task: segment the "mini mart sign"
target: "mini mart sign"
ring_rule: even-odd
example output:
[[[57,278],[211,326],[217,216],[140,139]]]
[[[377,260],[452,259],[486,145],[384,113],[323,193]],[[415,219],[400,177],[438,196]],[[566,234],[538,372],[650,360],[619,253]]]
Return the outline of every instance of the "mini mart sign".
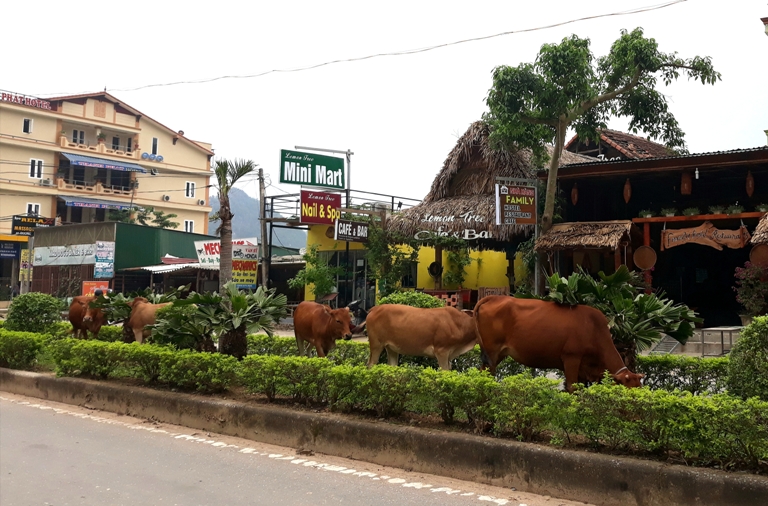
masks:
[[[289,150],[281,150],[280,171],[280,182],[283,183],[339,189],[346,189],[346,184],[344,166],[344,159],[341,158]]]

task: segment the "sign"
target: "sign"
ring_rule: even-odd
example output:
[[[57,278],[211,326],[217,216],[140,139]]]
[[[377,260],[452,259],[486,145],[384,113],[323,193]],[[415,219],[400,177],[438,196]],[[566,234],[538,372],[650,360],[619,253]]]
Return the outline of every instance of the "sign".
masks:
[[[0,259],[16,259],[20,257],[20,243],[16,242],[0,242]]]
[[[339,219],[341,215],[341,195],[324,192],[310,191],[302,190],[300,200],[301,205],[300,222],[312,224],[333,224],[335,220]]]
[[[232,278],[238,289],[255,289],[257,286],[259,251],[259,247],[256,238],[232,240]],[[211,266],[220,267],[220,240],[214,240],[212,241],[195,241],[195,247],[200,264],[213,265]]]
[[[89,296],[94,296],[97,289],[101,289],[104,294],[106,294],[109,288],[109,281],[83,281],[82,295]]]
[[[280,182],[284,183],[340,189],[346,189],[344,165],[344,159],[342,158],[288,150],[281,150],[280,169]]]
[[[195,241],[194,243],[199,263],[218,266],[220,263],[220,240],[212,240],[210,241]],[[258,255],[258,238],[245,238],[247,239],[232,240],[233,250],[233,259],[235,258],[237,247],[242,246],[256,247],[256,251]]]
[[[95,264],[95,252],[96,248],[95,244],[76,244],[78,245],[39,247],[35,247],[34,254],[33,265],[39,267],[65,265],[84,265]]]
[[[434,235],[445,237],[450,236],[465,240],[488,239],[493,237],[490,230],[482,230],[478,231],[475,227],[486,229],[487,227],[484,216],[468,211],[468,212],[456,215],[436,215],[427,213],[423,215],[420,221],[422,223],[439,225],[436,229],[427,229],[418,231],[414,235],[415,239],[421,241],[429,240]],[[441,224],[445,224],[451,226],[454,230],[444,229]],[[455,231],[456,226],[460,227],[465,226],[466,228]]]
[[[334,239],[349,242],[367,242],[368,238],[369,224],[367,223],[356,222],[338,219],[336,222],[334,230]]]
[[[109,279],[114,277],[115,242],[107,241],[97,241],[96,244],[94,278],[99,279]]]
[[[5,102],[34,107],[46,110],[52,110],[50,102],[33,97],[4,92],[0,94],[0,100]]]
[[[48,218],[36,216],[32,216],[14,215],[12,218],[12,224],[11,235],[17,235],[32,236],[34,232],[35,228],[41,228],[54,226],[55,222],[55,218]]]
[[[537,221],[537,192],[535,187],[528,186],[514,185],[496,184],[496,225],[536,225]]]
[[[31,278],[33,274],[33,269],[29,262],[30,254],[30,249],[21,250],[20,261],[19,280],[23,283],[29,280],[31,281]],[[30,279],[27,279],[28,269],[29,268]]]
[[[750,235],[745,226],[741,226],[738,230],[721,230],[716,228],[711,222],[708,221],[697,227],[692,228],[662,231],[662,239],[661,250],[667,249],[689,243],[699,244],[709,246],[719,250],[723,250],[723,246],[733,249],[739,249],[744,247],[750,239]]]

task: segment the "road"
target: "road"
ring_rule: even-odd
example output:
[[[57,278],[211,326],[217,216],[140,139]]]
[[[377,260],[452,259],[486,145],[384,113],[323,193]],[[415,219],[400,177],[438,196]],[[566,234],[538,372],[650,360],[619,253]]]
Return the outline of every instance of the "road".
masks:
[[[574,506],[580,503],[379,466],[374,464],[317,454],[301,456],[296,450],[164,424],[0,392],[0,503],[4,506],[50,505],[55,506],[78,505],[313,505],[336,504],[387,505],[482,505]]]

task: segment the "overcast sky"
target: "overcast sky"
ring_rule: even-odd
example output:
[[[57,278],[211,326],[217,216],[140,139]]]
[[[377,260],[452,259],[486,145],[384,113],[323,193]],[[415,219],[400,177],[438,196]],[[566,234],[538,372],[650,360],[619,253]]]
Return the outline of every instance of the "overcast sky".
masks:
[[[485,100],[494,66],[533,61],[542,43],[556,42],[573,33],[590,38],[595,55],[604,55],[623,28],[643,27],[665,52],[677,51],[681,57],[710,56],[724,79],[713,87],[683,80],[665,89],[692,153],[766,145],[768,121],[768,41],[760,17],[768,17],[767,0],[690,0],[657,11],[581,21],[563,26],[446,47],[414,55],[381,57],[290,73],[274,73],[252,79],[225,79],[203,84],[185,84],[128,90],[146,85],[294,68],[336,60],[407,50],[664,3],[664,0],[594,1],[400,1],[253,1],[180,2],[135,0],[127,3],[82,1],[75,4],[33,0],[7,16],[0,32],[0,47],[4,48],[0,77],[0,89],[40,96],[107,90],[134,108],[191,138],[212,143],[217,156],[250,158],[262,166],[275,184],[278,179],[279,151],[300,145],[353,151],[352,188],[422,199],[460,134],[486,110]],[[257,183],[251,180],[242,187],[257,196]],[[294,192],[299,188],[284,184],[281,189]],[[624,124],[617,120],[610,127],[622,129]]]

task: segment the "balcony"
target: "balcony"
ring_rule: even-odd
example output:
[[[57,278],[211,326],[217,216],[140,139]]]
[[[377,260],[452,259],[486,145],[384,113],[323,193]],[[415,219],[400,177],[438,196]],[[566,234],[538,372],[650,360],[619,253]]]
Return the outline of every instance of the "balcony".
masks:
[[[113,156],[136,160],[140,159],[140,152],[137,150],[133,150],[121,145],[114,145],[106,141],[99,140],[96,144],[86,143],[81,144],[74,142],[63,134],[60,138],[60,146],[67,149],[76,150],[90,154],[108,154]]]
[[[105,185],[98,181],[92,182],[80,181],[73,179],[61,177],[56,177],[56,184],[59,190],[84,194],[102,195],[123,196],[136,198],[137,189],[132,189],[124,186],[110,185]]]

